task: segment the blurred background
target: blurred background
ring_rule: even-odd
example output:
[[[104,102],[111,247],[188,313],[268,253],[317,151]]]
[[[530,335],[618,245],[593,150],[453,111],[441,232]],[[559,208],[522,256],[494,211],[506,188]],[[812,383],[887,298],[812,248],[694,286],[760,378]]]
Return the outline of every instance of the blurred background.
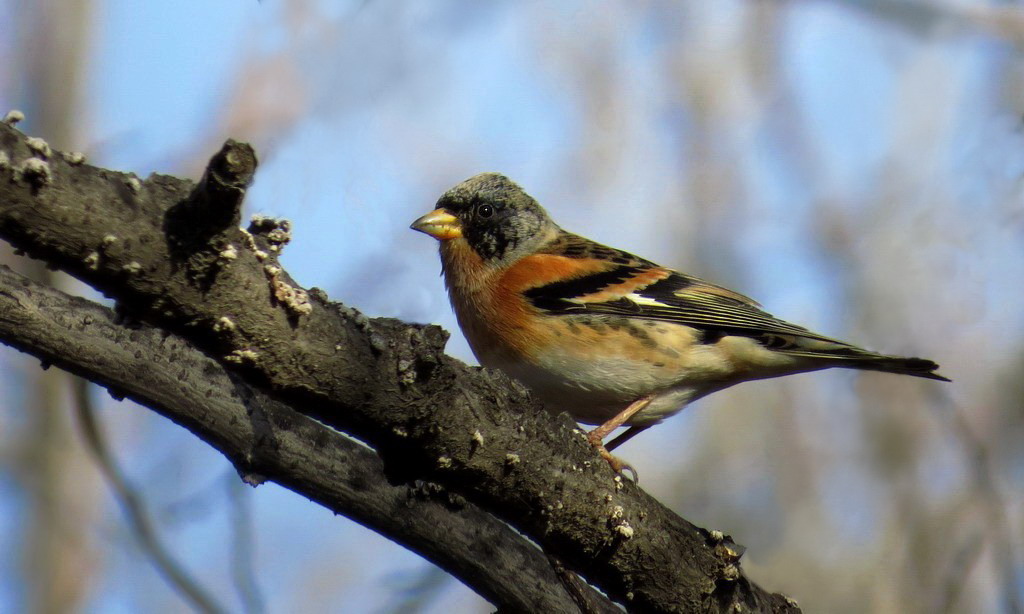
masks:
[[[1005,1],[799,0],[592,2],[229,0],[160,3],[125,0],[0,0],[0,113],[18,107],[28,116],[20,127],[62,149],[84,151],[92,164],[148,175],[151,171],[194,177],[227,136],[254,143],[263,163],[247,200],[249,211],[290,218],[296,237],[282,259],[296,280],[373,315],[439,323],[453,332],[449,353],[472,362],[443,293],[434,241],[407,228],[446,188],[479,171],[500,170],[519,182],[570,230],[743,291],[780,317],[877,350],[936,359],[952,385],[882,374],[831,371],[747,384],[709,397],[621,448],[653,495],[697,525],[724,531],[749,548],[742,563],[754,581],[795,598],[809,612],[1020,612],[1024,587],[1024,350],[1024,4]],[[183,430],[145,409],[75,385],[71,379],[7,347],[0,352],[0,612],[179,612],[189,608],[136,538],[122,501],[101,472],[75,406],[90,405],[102,442],[178,565],[228,610],[251,612],[488,612],[491,607],[458,582],[395,544],[274,485],[244,486],[224,459]],[[0,261],[74,293],[95,293],[0,246]]]

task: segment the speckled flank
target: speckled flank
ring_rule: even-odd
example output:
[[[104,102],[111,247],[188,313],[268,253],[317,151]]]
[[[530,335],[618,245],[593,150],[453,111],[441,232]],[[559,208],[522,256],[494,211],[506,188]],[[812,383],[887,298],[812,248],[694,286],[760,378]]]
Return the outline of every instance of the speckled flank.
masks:
[[[501,368],[529,386],[554,411],[567,411],[583,422],[599,424],[612,417],[631,402],[656,390],[664,390],[650,406],[631,420],[629,424],[644,424],[654,422],[682,408],[688,400],[725,385],[735,368],[724,354],[716,348],[697,344],[699,333],[688,327],[671,324],[649,327],[621,318],[608,319],[586,316],[545,316],[534,320],[548,331],[547,337],[555,341],[532,356],[513,359],[508,353],[491,353],[492,366]],[[566,371],[573,372],[573,379],[563,378]]]

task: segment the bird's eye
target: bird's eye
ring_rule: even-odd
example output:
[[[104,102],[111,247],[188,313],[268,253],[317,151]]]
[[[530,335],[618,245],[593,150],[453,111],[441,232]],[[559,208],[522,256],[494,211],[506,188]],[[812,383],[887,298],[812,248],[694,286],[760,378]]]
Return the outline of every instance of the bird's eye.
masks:
[[[494,212],[493,206],[485,203],[477,206],[476,211],[477,216],[481,218],[488,218],[492,216]]]

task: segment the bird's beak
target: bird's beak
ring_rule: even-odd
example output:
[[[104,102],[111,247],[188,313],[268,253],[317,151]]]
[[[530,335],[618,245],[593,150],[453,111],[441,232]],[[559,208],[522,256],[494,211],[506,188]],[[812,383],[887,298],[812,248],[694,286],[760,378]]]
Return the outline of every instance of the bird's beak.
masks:
[[[414,221],[410,228],[427,234],[439,240],[445,240],[463,237],[461,224],[458,218],[444,210],[439,208],[432,211]]]

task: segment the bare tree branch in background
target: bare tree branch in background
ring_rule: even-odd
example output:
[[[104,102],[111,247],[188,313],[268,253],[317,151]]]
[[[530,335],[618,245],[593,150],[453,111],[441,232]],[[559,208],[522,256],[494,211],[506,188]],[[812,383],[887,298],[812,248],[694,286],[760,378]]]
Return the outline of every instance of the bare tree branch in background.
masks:
[[[937,394],[936,405],[943,404],[947,406],[949,427],[953,435],[963,448],[963,453],[967,460],[976,494],[972,499],[983,509],[985,517],[985,535],[991,548],[994,564],[1000,576],[999,588],[1001,605],[1008,612],[1023,612],[1024,608],[1019,596],[1017,577],[1018,563],[1010,528],[1006,515],[1006,503],[996,483],[995,473],[992,467],[988,446],[978,438],[964,416],[963,411],[946,394]],[[958,576],[956,584],[950,582],[950,592],[944,605],[953,606],[959,590],[971,568],[969,561],[976,560],[973,550],[961,557],[964,573]]]
[[[959,548],[948,571],[944,589],[938,596],[929,609],[934,612],[947,613],[953,613],[958,611],[957,605],[971,570],[979,560],[983,551],[985,542],[983,532],[974,530]]]
[[[952,1],[942,2],[923,0],[829,0],[834,3],[846,6],[874,17],[900,26],[916,34],[925,35],[937,32],[962,35],[981,34],[1003,38],[1016,43],[1024,41],[1024,9],[1018,6],[978,5],[963,5]]]
[[[437,567],[429,566],[412,576],[407,583],[396,591],[391,603],[381,610],[381,614],[404,614],[408,612],[421,612],[426,610],[450,581],[450,577]]]
[[[247,614],[262,614],[265,610],[264,600],[262,596],[254,567],[254,546],[256,535],[248,493],[244,483],[233,475],[228,477],[227,489],[231,505],[231,514],[234,520],[231,524],[232,528],[232,574],[236,589],[242,601],[244,610]]]
[[[149,513],[141,496],[128,482],[106,445],[106,440],[97,421],[89,392],[89,383],[86,379],[75,378],[71,381],[74,389],[74,405],[84,439],[125,514],[132,532],[140,546],[165,578],[196,610],[207,613],[227,612],[174,558],[161,542]]]
[[[76,435],[67,407],[71,378],[57,370],[38,372],[24,382],[33,399],[27,415],[28,433],[16,440],[22,462],[14,466],[24,480],[26,494],[23,513],[27,520],[20,547],[24,565],[25,608],[35,612],[52,613],[80,610],[91,593],[104,555],[87,533],[77,529],[98,516],[104,504],[95,487],[100,481]],[[6,15],[15,23],[5,23],[3,29],[13,42],[14,57],[4,58],[12,65],[26,66],[25,79],[12,79],[9,85],[35,109],[33,125],[63,147],[78,147],[81,83],[87,72],[83,69],[90,41],[93,4],[90,0],[80,0],[69,3],[47,1],[22,4]],[[58,288],[71,281],[65,275],[49,270],[41,263],[22,260],[11,263],[32,279]]]
[[[500,375],[472,369],[442,354],[446,336],[434,326],[419,327],[388,319],[371,319],[327,299],[323,292],[298,289],[276,262],[275,255],[289,238],[286,224],[258,219],[245,231],[238,228],[240,203],[257,165],[251,149],[230,141],[212,160],[199,186],[164,175],[145,180],[67,161],[59,154],[47,155],[8,126],[0,125],[0,149],[10,162],[0,167],[0,235],[21,250],[68,271],[116,299],[121,312],[186,338],[236,374],[313,417],[371,443],[381,455],[392,481],[430,480],[498,515],[619,601],[642,611],[728,611],[737,606],[755,611],[793,611],[796,604],[781,595],[772,595],[745,579],[737,563],[742,550],[724,536],[692,526],[631,484],[616,478],[565,416],[552,417],[532,403],[524,391]],[[255,480],[268,473],[261,455],[275,455],[281,444],[245,449],[252,439],[237,440],[243,430],[265,444],[266,414],[250,405],[247,423],[200,424],[212,418],[207,401],[175,419],[223,451],[234,437],[231,458],[241,472]],[[277,476],[290,484],[312,479],[308,460]],[[204,375],[176,365],[176,355],[171,363],[177,377],[195,381]],[[42,341],[12,340],[16,331],[4,331],[5,340],[29,351]],[[315,457],[331,449],[313,438],[301,442]],[[76,369],[75,352],[66,352],[62,367]],[[406,544],[419,551],[432,545],[444,553],[442,544]],[[479,579],[468,573],[458,575],[468,582]],[[477,590],[497,588],[477,582]]]

